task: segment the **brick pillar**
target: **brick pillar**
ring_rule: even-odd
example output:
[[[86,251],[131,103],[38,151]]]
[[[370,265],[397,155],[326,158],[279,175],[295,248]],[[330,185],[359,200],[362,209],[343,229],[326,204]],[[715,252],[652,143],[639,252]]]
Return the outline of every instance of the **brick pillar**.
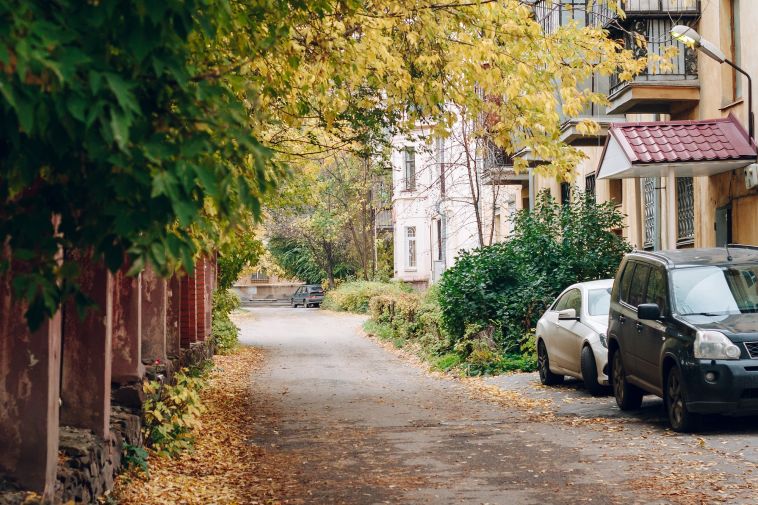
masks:
[[[195,277],[185,274],[181,279],[181,301],[180,332],[181,344],[182,348],[189,348],[190,344],[197,341],[196,330],[196,308],[195,285]]]
[[[11,297],[10,275],[0,276],[0,471],[18,482],[21,486],[39,493],[51,501],[54,491],[58,456],[59,420],[59,402],[61,315],[59,311],[52,319],[45,321],[33,334],[27,327],[24,316],[26,305]]]
[[[102,262],[94,263],[90,254],[72,250],[68,256],[79,264],[81,271],[79,281],[82,291],[93,300],[96,306],[87,311],[84,318],[80,318],[74,301],[66,302],[63,314],[63,347],[60,424],[92,430],[96,435],[104,439],[108,438],[110,431],[112,327],[113,317],[113,277]]]
[[[205,272],[206,260],[202,257],[198,259],[195,270],[196,315],[197,337],[198,341],[204,341],[206,337],[206,313],[205,309],[207,305],[206,277]]]
[[[144,375],[144,367],[141,361],[141,274],[134,276],[126,276],[126,269],[122,268],[114,277],[113,327],[112,340],[112,381],[119,384],[126,384],[141,380]]]
[[[159,277],[149,264],[142,273],[141,300],[142,359],[144,363],[154,363],[157,359],[162,363],[166,362],[167,357],[166,342],[166,280]]]
[[[180,354],[180,331],[181,297],[181,280],[178,275],[174,275],[168,280],[167,287],[166,324],[166,352],[168,358],[178,358]]]
[[[205,310],[205,335],[210,337],[212,328],[212,310],[214,286],[213,283],[213,273],[215,269],[215,256],[211,256],[206,259],[205,270],[206,301]]]

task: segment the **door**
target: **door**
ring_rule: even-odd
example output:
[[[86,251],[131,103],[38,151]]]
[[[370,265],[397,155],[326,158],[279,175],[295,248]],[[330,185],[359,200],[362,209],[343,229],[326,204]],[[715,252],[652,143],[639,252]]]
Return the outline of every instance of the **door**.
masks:
[[[640,369],[639,363],[641,350],[640,343],[640,336],[642,329],[637,318],[637,306],[644,302],[644,296],[650,270],[648,265],[641,263],[637,263],[631,279],[627,298],[623,304],[623,316],[625,320],[622,326],[622,339],[623,345],[622,349],[625,369],[628,376],[639,379]]]
[[[579,373],[579,361],[581,342],[579,327],[581,323],[575,320],[561,320],[556,317],[555,347],[560,366],[574,372]],[[574,309],[578,318],[581,314],[581,291],[578,289],[572,289],[563,296],[560,310],[567,309]]]
[[[635,325],[638,335],[639,344],[637,348],[639,352],[638,361],[639,379],[647,385],[649,389],[654,391],[662,390],[661,356],[666,336],[666,327],[663,321],[659,320],[638,320]],[[666,270],[662,267],[651,267],[643,303],[655,303],[660,307],[662,316],[668,314],[668,297],[666,277]]]

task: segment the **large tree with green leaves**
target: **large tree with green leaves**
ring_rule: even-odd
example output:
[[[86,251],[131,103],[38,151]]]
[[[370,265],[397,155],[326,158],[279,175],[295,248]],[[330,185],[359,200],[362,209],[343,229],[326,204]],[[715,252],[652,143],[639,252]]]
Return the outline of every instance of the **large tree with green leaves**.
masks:
[[[229,232],[259,213],[261,198],[283,174],[282,167],[294,160],[316,160],[338,150],[363,153],[388,131],[430,119],[441,132],[454,122],[445,102],[463,104],[474,114],[486,114],[493,141],[510,151],[526,146],[553,163],[542,170],[568,175],[581,154],[559,142],[558,95],[567,114],[603,97],[578,88],[593,72],[608,73],[620,69],[624,77],[643,67],[598,28],[569,26],[547,35],[533,19],[530,1],[344,0],[222,0],[150,1],[0,0],[0,240],[3,244],[0,272],[12,266],[14,292],[29,301],[28,319],[34,325],[56,310],[65,296],[75,292],[76,266],[58,257],[59,249],[93,249],[113,270],[126,263],[136,272],[147,262],[166,275],[182,264],[189,270],[198,251],[219,247]]]

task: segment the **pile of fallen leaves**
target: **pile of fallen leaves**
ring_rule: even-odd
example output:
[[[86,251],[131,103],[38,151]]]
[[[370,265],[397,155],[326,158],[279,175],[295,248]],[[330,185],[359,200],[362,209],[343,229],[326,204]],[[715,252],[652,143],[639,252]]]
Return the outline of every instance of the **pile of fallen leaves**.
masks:
[[[260,499],[260,490],[251,489],[250,480],[256,469],[255,447],[248,443],[254,422],[250,396],[250,373],[261,365],[261,352],[252,348],[243,348],[230,356],[216,356],[207,387],[201,391],[201,400],[207,410],[201,416],[194,434],[195,441],[194,448],[174,458],[159,457],[153,452],[149,458],[149,472],[147,476],[134,472],[128,472],[120,476],[112,495],[118,503],[126,505],[161,504],[222,504],[257,503]]]

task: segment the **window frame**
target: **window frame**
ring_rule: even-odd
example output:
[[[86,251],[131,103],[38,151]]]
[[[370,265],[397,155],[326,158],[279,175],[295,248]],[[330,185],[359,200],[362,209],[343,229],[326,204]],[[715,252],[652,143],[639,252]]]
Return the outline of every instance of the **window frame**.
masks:
[[[416,270],[418,264],[417,253],[418,255],[416,226],[406,226],[404,235],[405,239],[405,270]],[[409,235],[412,230],[413,236]],[[411,249],[411,243],[413,244]]]
[[[404,191],[416,191],[416,152],[414,146],[405,146],[403,150],[404,162],[403,166],[404,182]]]

